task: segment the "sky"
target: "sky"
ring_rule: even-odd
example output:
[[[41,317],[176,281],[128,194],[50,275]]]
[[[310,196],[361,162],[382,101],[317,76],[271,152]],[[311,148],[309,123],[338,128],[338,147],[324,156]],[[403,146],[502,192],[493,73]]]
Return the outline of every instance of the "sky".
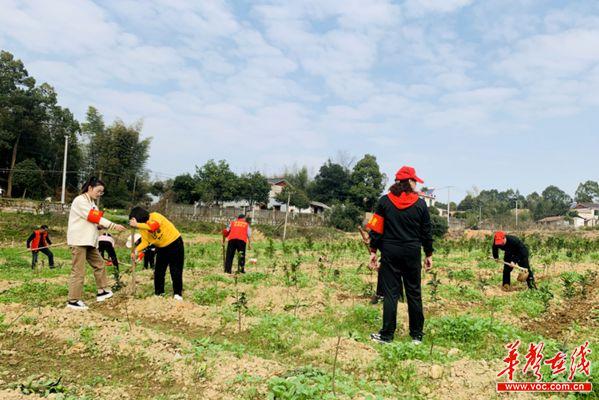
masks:
[[[312,0],[292,1],[146,0],[73,0],[31,1],[0,0],[0,47],[20,58],[39,83],[47,82],[57,89],[60,104],[70,109],[81,122],[89,105],[96,107],[109,123],[118,117],[127,123],[143,122],[143,136],[153,138],[148,167],[158,179],[190,172],[210,159],[226,159],[237,174],[257,170],[277,176],[286,168],[306,165],[313,175],[328,158],[358,159],[367,153],[375,155],[384,173],[392,177],[401,165],[413,165],[428,187],[452,187],[452,196],[461,198],[471,189],[517,189],[526,194],[554,184],[573,195],[579,182],[599,179],[599,1],[467,0]],[[448,192],[439,189],[439,199],[445,199]]]

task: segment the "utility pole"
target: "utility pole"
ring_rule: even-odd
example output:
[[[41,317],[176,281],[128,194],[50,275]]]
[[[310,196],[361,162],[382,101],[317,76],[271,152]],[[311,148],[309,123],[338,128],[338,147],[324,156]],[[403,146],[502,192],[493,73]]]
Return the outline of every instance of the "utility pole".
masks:
[[[135,204],[135,194],[136,188],[137,176],[135,175],[134,179],[132,195],[132,208]]]
[[[481,229],[482,221],[482,205],[479,205],[479,229]]]
[[[447,222],[448,228],[449,230],[450,222],[450,187],[447,187],[448,192],[447,197]]]
[[[68,136],[65,135],[65,142],[64,153],[63,168],[62,183],[61,204],[65,204],[66,181],[67,160],[68,148]]]
[[[437,190],[447,189],[447,204],[446,208],[447,214],[447,222],[448,228],[449,230],[450,218],[450,190],[451,188],[455,188],[455,186],[446,186],[444,187],[438,188]]]
[[[518,201],[517,198],[515,202],[516,208],[516,214],[515,212],[516,220],[516,230],[518,227]]]
[[[288,194],[288,196],[286,205],[286,209],[284,226],[283,237],[283,241],[285,241],[286,235],[286,230],[287,226],[288,218],[290,203],[290,196],[291,192],[289,189]]]

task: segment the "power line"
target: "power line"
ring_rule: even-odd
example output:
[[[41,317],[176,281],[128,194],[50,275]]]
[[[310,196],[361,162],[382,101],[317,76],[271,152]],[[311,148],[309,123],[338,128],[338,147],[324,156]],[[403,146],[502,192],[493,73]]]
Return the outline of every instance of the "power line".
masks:
[[[12,169],[13,172],[33,172],[56,173],[62,173],[64,170],[39,169]],[[162,172],[148,169],[144,169],[149,173],[163,178],[175,178],[177,175]],[[85,174],[85,171],[77,170],[67,170],[66,173],[71,174]],[[111,173],[103,171],[102,174],[112,176],[122,176],[122,174]],[[9,168],[0,168],[0,172],[9,172],[12,170]]]

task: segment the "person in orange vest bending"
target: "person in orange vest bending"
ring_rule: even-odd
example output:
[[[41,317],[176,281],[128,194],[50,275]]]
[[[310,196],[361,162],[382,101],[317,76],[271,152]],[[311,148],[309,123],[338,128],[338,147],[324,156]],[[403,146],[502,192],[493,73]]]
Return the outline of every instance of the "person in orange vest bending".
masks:
[[[54,269],[54,262],[53,253],[47,247],[52,244],[52,243],[48,235],[48,225],[42,225],[39,229],[35,230],[29,237],[27,240],[27,248],[31,250],[32,255],[32,259],[31,268],[34,269],[38,259],[38,254],[40,251],[45,254],[48,258],[49,267]]]
[[[231,222],[226,229],[223,230],[223,236],[227,238],[228,242],[225,261],[225,272],[231,274],[232,272],[232,263],[236,252],[238,252],[238,272],[245,273],[244,265],[245,267],[246,243],[249,249],[251,249],[250,236],[251,238],[251,229],[249,224],[246,220],[244,214],[240,214],[237,219]]]

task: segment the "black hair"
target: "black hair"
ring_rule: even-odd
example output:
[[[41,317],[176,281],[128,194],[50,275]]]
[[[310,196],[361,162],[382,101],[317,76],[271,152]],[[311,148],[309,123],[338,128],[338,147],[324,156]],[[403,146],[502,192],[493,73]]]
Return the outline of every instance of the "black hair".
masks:
[[[242,213],[238,215],[238,218],[245,218],[245,214]]]
[[[87,193],[90,187],[95,188],[93,187],[101,186],[105,187],[105,185],[103,181],[93,176],[92,176],[84,183],[81,190],[81,194]]]
[[[149,219],[149,212],[145,209],[139,206],[135,206],[137,207],[133,207],[129,215],[129,219],[135,218],[137,222],[144,223],[148,221]]]
[[[48,226],[46,225],[42,225],[41,224],[40,229],[44,229],[47,230],[48,228]]]
[[[406,180],[396,181],[389,189],[391,193],[397,196],[398,196],[402,193],[407,193],[405,194],[413,193],[414,191],[411,186],[410,181],[409,179]]]

